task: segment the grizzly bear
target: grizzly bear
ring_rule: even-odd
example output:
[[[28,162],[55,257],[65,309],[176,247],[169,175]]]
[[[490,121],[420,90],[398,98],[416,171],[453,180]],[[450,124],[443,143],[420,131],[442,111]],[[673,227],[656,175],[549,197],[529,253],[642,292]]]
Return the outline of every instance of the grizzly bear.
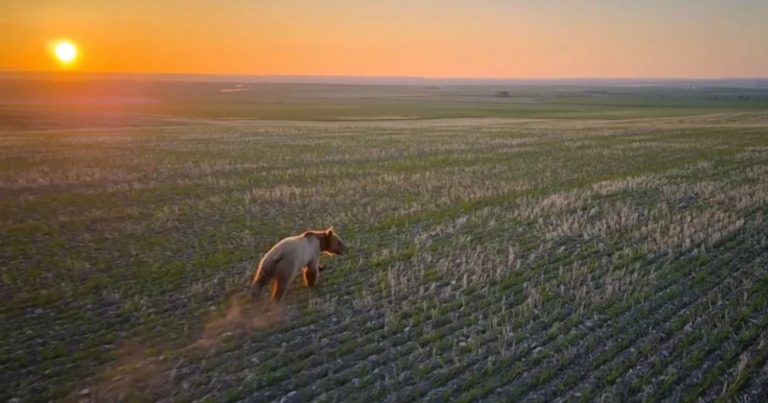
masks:
[[[310,287],[315,285],[320,271],[325,270],[323,266],[319,265],[319,256],[321,252],[331,255],[343,255],[346,251],[346,246],[331,227],[323,231],[307,231],[300,235],[288,237],[280,241],[267,252],[261,260],[256,270],[251,283],[252,294],[259,291],[268,283],[272,281],[272,288],[271,297],[273,301],[280,301],[295,278],[302,271],[305,286]]]

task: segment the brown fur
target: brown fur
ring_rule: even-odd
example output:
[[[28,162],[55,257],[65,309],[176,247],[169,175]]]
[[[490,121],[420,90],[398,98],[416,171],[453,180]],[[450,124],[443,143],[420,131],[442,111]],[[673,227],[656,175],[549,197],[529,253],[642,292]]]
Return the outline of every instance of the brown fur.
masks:
[[[307,231],[300,235],[285,238],[279,242],[268,251],[261,260],[256,270],[251,284],[252,292],[260,291],[267,283],[272,283],[272,290],[271,297],[273,301],[280,301],[285,294],[289,286],[301,271],[305,287],[312,287],[316,285],[319,275],[325,268],[319,264],[319,253],[324,253],[333,255],[342,254],[346,251],[346,246],[331,227],[324,231]]]

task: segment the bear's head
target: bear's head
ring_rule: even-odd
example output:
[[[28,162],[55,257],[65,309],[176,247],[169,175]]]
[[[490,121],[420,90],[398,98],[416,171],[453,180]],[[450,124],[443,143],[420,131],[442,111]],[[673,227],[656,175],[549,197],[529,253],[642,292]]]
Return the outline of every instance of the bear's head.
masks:
[[[332,226],[324,232],[325,238],[324,248],[323,251],[329,254],[336,255],[342,255],[346,252],[347,248],[344,242],[338,236]]]

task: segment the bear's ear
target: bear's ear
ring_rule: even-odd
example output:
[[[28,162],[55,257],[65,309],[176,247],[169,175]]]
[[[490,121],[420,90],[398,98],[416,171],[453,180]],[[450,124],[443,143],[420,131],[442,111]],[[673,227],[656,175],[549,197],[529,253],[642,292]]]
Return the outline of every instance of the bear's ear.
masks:
[[[329,227],[326,231],[326,235],[329,236],[333,236],[334,234],[334,229],[333,227]]]
[[[304,238],[305,237],[309,237],[314,235],[313,234],[312,231],[306,231],[302,234]]]

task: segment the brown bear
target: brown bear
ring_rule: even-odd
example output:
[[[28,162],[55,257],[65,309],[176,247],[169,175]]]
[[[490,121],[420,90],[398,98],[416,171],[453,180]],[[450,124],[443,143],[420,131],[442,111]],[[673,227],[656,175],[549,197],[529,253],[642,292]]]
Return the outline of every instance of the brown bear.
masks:
[[[346,251],[346,246],[331,227],[323,231],[307,231],[300,235],[288,237],[280,241],[267,252],[261,260],[257,268],[251,283],[252,292],[256,292],[272,281],[272,290],[271,297],[273,301],[280,301],[286,292],[288,287],[299,273],[303,271],[304,286],[310,287],[315,285],[320,271],[325,270],[323,266],[319,265],[319,256],[321,252],[331,255],[343,255]],[[259,287],[254,290],[255,285]]]

